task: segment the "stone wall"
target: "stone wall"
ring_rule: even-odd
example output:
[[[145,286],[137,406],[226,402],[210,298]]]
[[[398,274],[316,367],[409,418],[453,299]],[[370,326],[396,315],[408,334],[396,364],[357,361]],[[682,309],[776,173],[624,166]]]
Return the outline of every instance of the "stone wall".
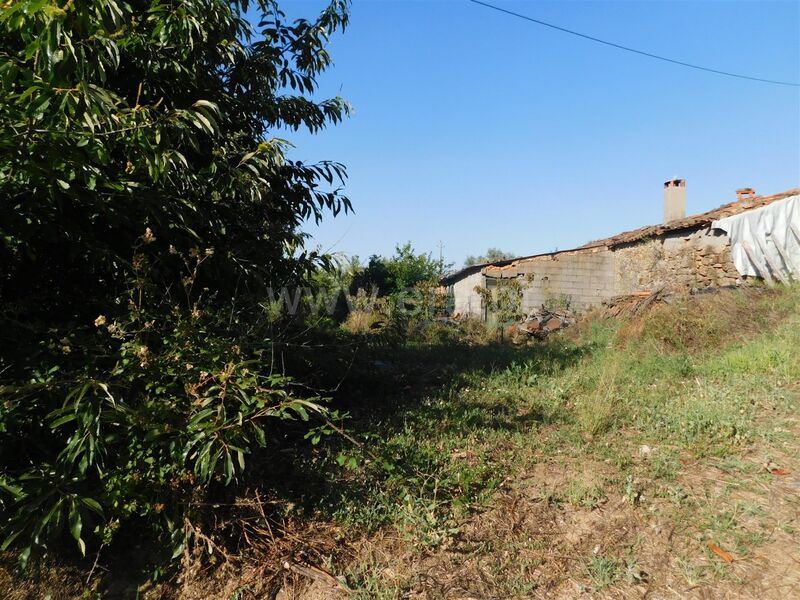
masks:
[[[720,231],[705,228],[689,232],[671,233],[654,239],[644,240],[613,250],[615,261],[615,278],[616,296],[638,291],[654,289],[663,286],[669,289],[686,289],[694,287],[702,288],[735,284],[741,279],[732,262],[728,238]]]
[[[455,298],[455,313],[485,318],[481,296],[474,291],[475,286],[485,286],[484,278],[518,279],[524,287],[522,309],[527,314],[543,305],[568,303],[572,309],[579,311],[599,305],[608,298],[663,287],[673,290],[731,285],[739,283],[741,279],[731,259],[729,240],[723,232],[707,227],[691,231],[675,232],[610,249],[604,247],[573,250],[518,260],[506,266],[489,266],[454,283],[452,288]]]

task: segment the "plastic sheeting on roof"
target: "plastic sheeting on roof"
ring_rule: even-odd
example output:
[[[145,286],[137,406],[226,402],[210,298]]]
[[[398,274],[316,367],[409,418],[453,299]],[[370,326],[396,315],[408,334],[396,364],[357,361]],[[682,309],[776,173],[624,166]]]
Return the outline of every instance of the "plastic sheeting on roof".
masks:
[[[800,195],[795,195],[774,203],[736,215],[714,221],[711,227],[724,230],[730,238],[733,261],[740,275],[757,276],[769,282],[776,280],[787,283],[793,279],[800,280]]]

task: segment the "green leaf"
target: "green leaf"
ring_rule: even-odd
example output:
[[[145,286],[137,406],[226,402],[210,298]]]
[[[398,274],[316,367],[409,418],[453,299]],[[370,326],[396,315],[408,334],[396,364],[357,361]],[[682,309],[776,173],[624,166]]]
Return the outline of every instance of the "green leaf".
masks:
[[[200,112],[198,111],[194,113],[193,117],[195,120],[195,124],[201,131],[205,131],[211,134],[215,133],[215,129],[208,118]]]
[[[17,537],[22,533],[22,529],[14,531],[5,538],[3,542],[0,546],[0,551],[6,551]]]
[[[230,483],[235,473],[233,465],[232,456],[230,452],[226,451],[225,454],[225,465],[224,472],[226,476],[226,484]]]
[[[20,565],[23,570],[27,567],[28,562],[30,558],[32,548],[30,545],[26,545],[21,551],[18,556],[18,560]]]
[[[218,114],[219,113],[219,109],[218,105],[212,102],[205,100],[197,100],[192,106],[207,108]]]
[[[50,423],[50,428],[55,429],[64,424],[74,420],[78,417],[75,413],[69,412],[71,413],[66,414],[55,420]]]
[[[177,558],[183,554],[185,546],[185,543],[181,542],[181,543],[175,546],[172,553],[171,558],[173,559]]]
[[[69,515],[69,528],[72,536],[77,542],[81,542],[82,521],[79,510],[74,503],[70,506]]]
[[[266,446],[266,438],[264,430],[257,424],[253,423],[252,427],[256,437],[257,443],[262,447]]]
[[[82,503],[97,514],[102,517],[103,515],[103,511],[101,505],[95,500],[91,498],[86,497],[82,497],[78,499]]]

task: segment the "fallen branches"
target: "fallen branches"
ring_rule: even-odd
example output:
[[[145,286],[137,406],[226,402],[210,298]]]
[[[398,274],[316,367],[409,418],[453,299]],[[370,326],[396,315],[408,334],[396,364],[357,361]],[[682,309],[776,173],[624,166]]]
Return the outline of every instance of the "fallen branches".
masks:
[[[613,318],[620,317],[628,317],[635,316],[643,312],[654,303],[663,302],[669,303],[669,293],[665,291],[664,285],[653,290],[646,290],[625,295],[611,298],[603,302],[603,307],[602,312],[604,316]]]

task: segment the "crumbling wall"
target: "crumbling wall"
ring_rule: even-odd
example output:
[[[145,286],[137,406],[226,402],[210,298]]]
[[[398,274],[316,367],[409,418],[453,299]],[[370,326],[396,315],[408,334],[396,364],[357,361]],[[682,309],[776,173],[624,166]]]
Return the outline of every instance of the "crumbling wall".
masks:
[[[505,267],[487,267],[484,271],[487,277],[508,278],[519,278],[524,288],[522,302],[522,310],[527,314],[543,305],[556,306],[568,305],[575,310],[581,310],[601,304],[603,300],[615,295],[615,265],[613,253],[604,248],[593,248],[552,254],[518,261]]]
[[[508,265],[485,267],[482,273],[475,273],[453,284],[455,303],[454,313],[485,318],[481,296],[473,290],[478,286],[485,286],[484,279],[517,279],[523,286],[522,311],[528,314],[544,305],[551,307],[568,307],[578,312],[595,306],[612,297],[661,288],[678,291],[695,287],[702,288],[738,284],[741,279],[732,261],[729,240],[724,232],[707,227],[673,232],[609,249],[605,247],[584,248],[517,260]]]
[[[688,232],[675,232],[656,238],[644,240],[614,249],[616,295],[620,295],[663,287],[676,290],[697,287],[701,288],[736,284],[740,279],[731,257],[729,241],[723,232],[709,228],[702,228]]]

